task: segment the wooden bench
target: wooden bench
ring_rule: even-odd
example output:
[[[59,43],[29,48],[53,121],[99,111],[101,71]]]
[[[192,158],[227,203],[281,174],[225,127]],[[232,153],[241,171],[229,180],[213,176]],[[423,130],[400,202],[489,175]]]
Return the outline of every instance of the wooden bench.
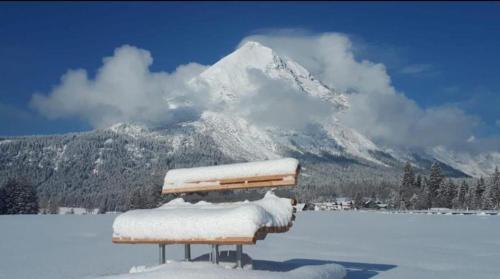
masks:
[[[200,192],[273,187],[296,186],[300,168],[297,159],[286,158],[282,159],[265,161],[183,169],[173,169],[166,173],[162,194],[182,194]],[[192,237],[181,238],[168,236],[144,237],[130,237],[126,235],[114,235],[112,239],[113,243],[138,244],[158,244],[160,248],[160,263],[165,263],[165,245],[172,244],[185,244],[185,260],[191,260],[190,244],[208,244],[213,247],[210,256],[212,263],[218,263],[219,245],[236,245],[236,257],[237,265],[241,268],[242,245],[251,245],[264,238],[270,233],[280,233],[287,232],[290,228],[295,217],[292,213],[287,223],[281,222],[281,226],[269,226],[263,225],[257,229],[253,235],[210,237],[206,238]],[[244,203],[228,203],[214,204],[214,206],[228,206],[228,210],[237,209],[241,206],[251,206],[254,202]],[[163,208],[163,210],[172,209],[181,212],[186,209],[173,207]],[[296,204],[295,199],[288,199],[289,207]],[[272,198],[282,204],[284,199],[273,196]],[[194,204],[189,210],[197,210]],[[199,209],[202,215],[205,209],[203,207]],[[262,200],[255,202],[259,207],[258,203]],[[147,215],[147,212],[140,212]],[[155,210],[162,210],[161,208]]]

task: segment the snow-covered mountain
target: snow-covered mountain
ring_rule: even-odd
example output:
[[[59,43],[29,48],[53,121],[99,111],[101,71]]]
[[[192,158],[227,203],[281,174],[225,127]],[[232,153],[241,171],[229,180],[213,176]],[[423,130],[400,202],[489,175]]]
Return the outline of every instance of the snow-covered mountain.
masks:
[[[286,57],[282,57],[275,53],[272,49],[257,42],[250,41],[246,43],[232,53],[223,58],[203,72],[197,77],[190,81],[191,85],[198,88],[207,89],[216,101],[223,101],[229,104],[233,103],[243,96],[256,91],[256,84],[252,79],[251,75],[252,71],[258,71],[269,79],[285,81],[294,88],[311,96],[320,98],[331,103],[340,108],[348,108],[348,102],[346,96],[334,90],[327,87],[314,77],[303,67],[294,61]]]
[[[261,159],[278,157],[290,152],[296,152],[300,154],[313,154],[317,156],[324,154],[353,157],[371,162],[382,166],[386,166],[372,154],[379,150],[375,144],[359,133],[339,123],[333,114],[329,121],[321,123],[312,123],[306,130],[298,131],[277,126],[269,126],[263,127],[253,124],[240,114],[234,113],[239,107],[241,99],[250,96],[259,90],[259,82],[255,82],[253,75],[257,74],[268,80],[279,80],[295,90],[301,94],[329,103],[333,112],[340,112],[350,107],[347,98],[343,93],[327,87],[314,77],[302,66],[288,57],[281,57],[270,48],[259,43],[250,41],[219,61],[191,80],[190,85],[199,90],[208,91],[213,102],[222,102],[223,112],[205,111],[199,120],[194,124],[200,132],[211,136],[227,156],[237,159]]]
[[[498,152],[476,155],[447,150],[442,147],[419,151],[397,148],[391,149],[379,147],[364,135],[338,121],[334,115],[350,108],[348,97],[341,92],[326,86],[313,76],[302,66],[288,57],[281,56],[271,49],[257,42],[249,41],[210,67],[189,83],[195,88],[200,88],[209,92],[213,102],[223,102],[225,108],[237,107],[239,100],[258,91],[259,82],[255,82],[253,75],[257,73],[270,80],[279,80],[304,94],[331,104],[333,111],[331,119],[318,123],[301,131],[288,130],[281,127],[258,127],[240,115],[223,112],[205,111],[197,124],[201,132],[210,134],[227,156],[239,159],[257,159],[272,158],[292,152],[303,154],[312,154],[320,157],[324,155],[350,158],[373,164],[378,167],[389,168],[410,161],[417,167],[425,168],[431,162],[437,159],[457,175],[463,174],[476,177],[489,175],[500,162]]]
[[[140,185],[158,182],[169,168],[204,165],[229,162],[268,159],[286,156],[299,157],[303,166],[300,185],[319,185],[323,187],[362,177],[397,179],[405,162],[409,161],[422,170],[427,169],[434,160],[438,160],[449,175],[460,176],[487,176],[500,162],[500,153],[473,155],[447,150],[442,147],[421,151],[398,148],[380,147],[362,134],[340,122],[336,116],[350,107],[348,96],[323,84],[298,63],[257,42],[248,42],[189,81],[188,86],[202,94],[208,94],[213,105],[201,113],[198,119],[153,129],[130,123],[120,123],[106,129],[55,136],[45,136],[0,138],[0,182],[13,175],[29,177],[44,195],[50,196],[56,193],[65,197],[66,205],[79,206],[89,202],[95,207],[104,200],[117,199],[116,203],[124,204],[124,195],[120,194]],[[331,113],[327,118],[311,122],[299,129],[277,125],[258,125],[249,114],[240,113],[242,100],[252,98],[261,85],[256,78],[279,82],[279,84],[293,89],[295,94],[306,96],[329,106]]]

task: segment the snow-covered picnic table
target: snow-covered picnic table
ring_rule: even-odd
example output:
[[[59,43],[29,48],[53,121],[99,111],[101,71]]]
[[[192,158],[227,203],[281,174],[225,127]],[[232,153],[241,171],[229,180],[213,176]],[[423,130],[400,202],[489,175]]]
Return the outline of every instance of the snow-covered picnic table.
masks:
[[[227,203],[212,203],[201,201],[193,204],[186,202],[181,198],[175,199],[158,208],[132,210],[118,216],[115,220],[113,226],[113,241],[117,243],[155,243],[174,244],[178,243],[201,244],[254,244],[259,236],[263,236],[269,232],[286,231],[291,225],[293,214],[292,199],[278,197],[272,192],[267,192],[263,199],[255,201],[247,201]]]
[[[211,259],[212,263],[218,263],[219,251],[219,245],[236,245],[236,258],[238,266],[242,267],[242,244],[255,244],[257,240],[264,239],[268,233],[286,232],[292,225],[295,199],[279,198],[271,190],[262,199],[255,201],[228,202],[215,204],[203,201],[196,203],[189,203],[180,198],[175,199],[155,209],[142,209],[129,211],[118,216],[115,220],[113,226],[113,243],[142,244],[160,244],[160,263],[165,263],[165,244],[185,244],[185,259],[189,261],[191,257],[190,244],[212,244]],[[162,193],[167,194],[181,194],[197,192],[289,186],[295,186],[300,169],[298,160],[291,158],[213,166],[169,170],[165,177]]]
[[[229,269],[216,265],[207,265],[207,259],[216,264],[221,260],[224,266],[253,269],[252,259],[242,252],[244,245],[253,244],[265,238],[268,233],[288,232],[294,219],[294,199],[277,197],[271,189],[261,200],[217,203],[202,201],[195,203],[186,202],[183,198],[177,198],[157,208],[132,210],[118,216],[113,223],[113,242],[133,244],[160,244],[160,266],[151,268],[138,273],[115,277],[119,278],[159,278],[167,275],[173,278],[231,278],[235,277],[248,278],[325,278],[340,279],[345,277],[346,272],[340,265],[332,264],[295,269],[283,272],[248,270],[237,273]],[[298,160],[291,158],[274,160],[172,170],[166,173],[162,194],[181,194],[197,192],[288,186],[296,186],[300,169]],[[185,262],[168,261],[165,258],[165,248],[166,244],[185,244]],[[191,259],[191,244],[210,244],[212,248],[210,253]],[[219,252],[219,245],[236,245],[236,250]]]

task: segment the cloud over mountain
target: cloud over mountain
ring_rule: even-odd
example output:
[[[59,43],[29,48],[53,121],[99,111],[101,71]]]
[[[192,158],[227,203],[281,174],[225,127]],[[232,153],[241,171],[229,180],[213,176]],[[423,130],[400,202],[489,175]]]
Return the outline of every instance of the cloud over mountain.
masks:
[[[420,147],[426,147],[440,145],[463,148],[467,144],[467,140],[474,132],[480,121],[477,117],[467,114],[456,106],[446,105],[423,108],[392,86],[390,75],[383,64],[355,58],[353,43],[347,35],[338,33],[327,33],[315,35],[301,33],[294,35],[289,32],[285,34],[279,32],[250,36],[243,39],[242,43],[251,40],[258,41],[291,58],[301,64],[324,83],[331,87],[349,94],[350,109],[338,116],[347,126],[355,129],[381,144]]]
[[[384,64],[360,59],[355,56],[353,43],[347,35],[336,33],[311,34],[301,33],[297,35],[277,33],[248,36],[242,40],[240,46],[249,41],[257,41],[272,49],[249,55],[247,61],[232,59],[238,63],[220,62],[218,67],[209,67],[194,63],[180,66],[172,73],[150,71],[153,59],[149,51],[127,45],[117,48],[112,56],[103,59],[103,64],[94,77],[89,77],[86,71],[82,69],[68,71],[48,94],[34,93],[30,105],[49,118],[79,117],[95,127],[106,127],[118,122],[135,122],[152,126],[197,119],[201,112],[207,110],[225,110],[229,113],[237,113],[258,125],[271,125],[294,129],[300,129],[310,123],[330,119],[334,115],[346,126],[352,128],[381,145],[424,148],[442,145],[453,148],[465,148],[476,143],[467,141],[481,124],[480,119],[466,113],[457,106],[449,104],[423,108],[394,87]],[[300,65],[292,61],[286,66],[299,71],[291,75],[285,71],[262,73],[268,70],[266,64],[257,65],[275,57],[267,52],[276,53],[283,57],[289,57]],[[321,83],[326,85],[335,92],[344,92],[348,97],[349,108],[339,113],[325,100],[324,96],[335,96],[339,103],[342,96],[328,93]],[[302,66],[312,74],[312,81],[305,77],[299,82],[313,82],[300,90],[311,87],[312,95],[297,94],[297,86],[290,86],[290,78],[304,72]],[[234,94],[253,90],[253,94],[244,94],[229,108],[225,104],[232,99]],[[242,69],[248,72],[243,83],[237,83],[243,73],[237,72]],[[210,76],[193,86],[192,80],[200,76]],[[248,80],[252,81],[244,88],[231,88],[232,84],[245,85]],[[275,61],[278,68],[287,58],[283,61]],[[220,79],[227,79],[220,88]],[[272,56],[263,59],[260,54]],[[238,67],[246,62],[248,67]],[[313,92],[321,92],[317,97]]]
[[[33,95],[30,105],[47,117],[52,118],[77,117],[89,122],[93,127],[107,127],[118,122],[136,122],[151,125],[156,125],[184,120],[195,117],[202,101],[197,98],[203,98],[186,87],[186,81],[204,70],[205,66],[194,63],[179,66],[174,73],[158,72],[153,72],[148,68],[153,64],[153,59],[149,51],[128,45],[124,45],[116,49],[111,57],[106,57],[94,78],[88,76],[84,69],[70,70],[62,76],[59,84],[47,95],[38,93]]]

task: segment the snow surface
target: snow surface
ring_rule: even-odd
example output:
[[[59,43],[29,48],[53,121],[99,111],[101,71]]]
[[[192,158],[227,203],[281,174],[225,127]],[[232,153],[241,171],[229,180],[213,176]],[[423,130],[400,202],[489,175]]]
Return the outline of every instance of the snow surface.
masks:
[[[186,239],[212,239],[226,237],[253,237],[260,227],[285,227],[291,222],[293,211],[290,199],[276,197],[272,192],[268,192],[263,199],[250,202],[220,203],[214,204],[202,201],[195,204],[187,203],[181,197],[171,201],[156,209],[146,209],[132,210],[118,216],[115,220],[113,226],[114,231],[113,236],[117,237],[179,240]]]
[[[297,168],[299,164],[298,160],[293,158],[285,158],[281,159],[231,164],[193,168],[177,169],[169,170],[165,177],[163,190],[190,187],[184,183],[205,181],[209,180],[213,181],[225,179],[260,176],[264,176],[288,174],[295,174]]]
[[[187,263],[185,262],[171,262],[166,264],[146,269],[140,272],[136,272],[128,274],[104,277],[99,277],[102,279],[159,279],[163,278],[176,279],[199,279],[212,278],[216,279],[223,278],[260,279],[272,278],[281,279],[279,278],[288,279],[318,278],[325,279],[341,279],[345,277],[346,273],[342,267],[336,264],[328,264],[317,266],[304,266],[293,269],[289,271],[248,270],[236,269],[230,269],[204,262]]]
[[[419,279],[426,278],[455,279],[468,278],[485,279],[500,278],[500,216],[480,216],[405,214],[383,214],[374,212],[321,211],[317,212],[306,211],[297,213],[297,218],[289,232],[280,234],[271,234],[263,241],[251,246],[244,246],[244,252],[254,258],[254,268],[281,271],[285,263],[300,267],[339,263],[348,270],[348,278],[361,279],[402,279]],[[92,277],[128,273],[132,266],[150,266],[158,263],[158,247],[154,245],[118,245],[111,242],[113,215],[27,215],[23,216],[0,216],[0,279],[64,279]],[[183,247],[179,245],[169,245],[166,250],[168,259],[183,259]],[[209,245],[192,245],[192,257],[210,252]],[[234,248],[225,246],[220,249]]]

